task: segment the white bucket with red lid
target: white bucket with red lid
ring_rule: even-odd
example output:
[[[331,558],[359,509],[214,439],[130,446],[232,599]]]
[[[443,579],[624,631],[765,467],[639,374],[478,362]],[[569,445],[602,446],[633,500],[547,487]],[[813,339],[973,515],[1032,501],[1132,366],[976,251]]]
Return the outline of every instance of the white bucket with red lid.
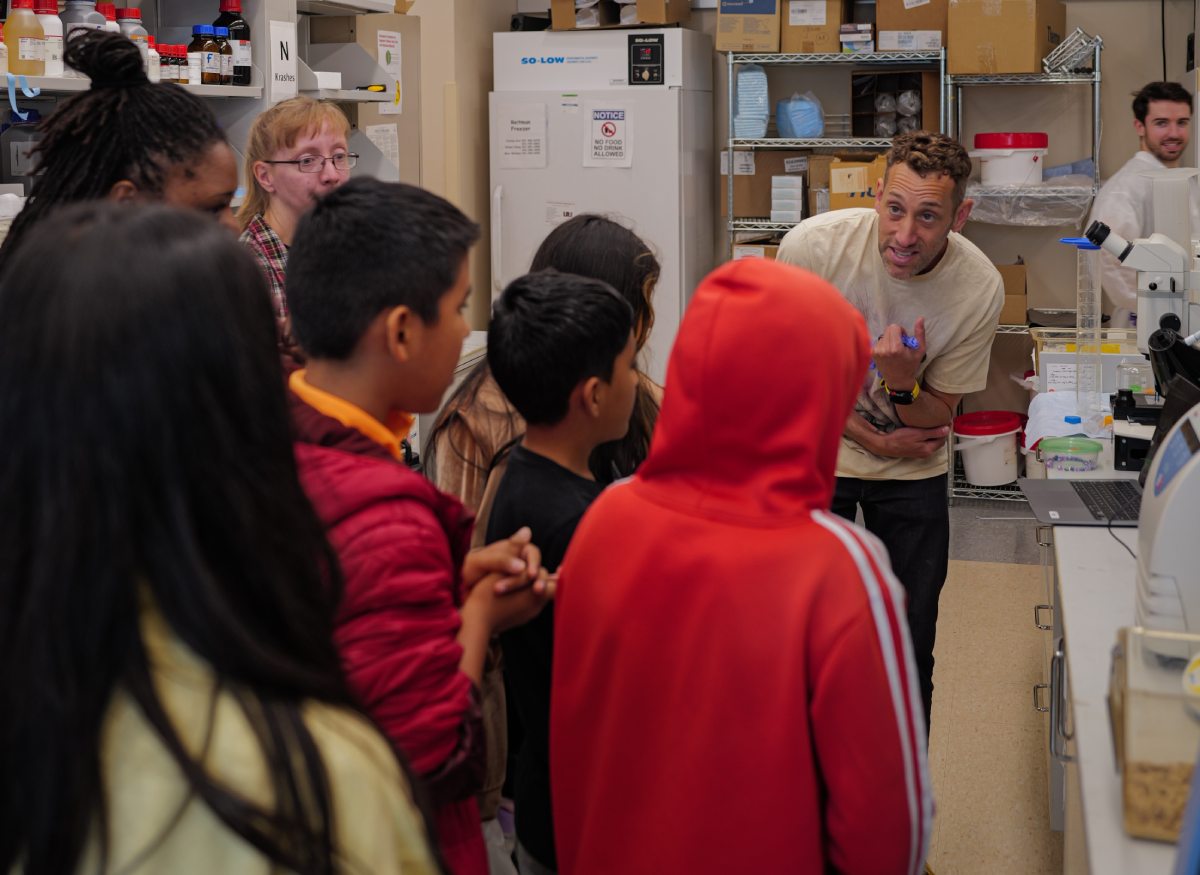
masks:
[[[954,419],[953,426],[955,441],[953,449],[961,453],[966,481],[976,486],[996,486],[1013,482],[1017,479],[1017,436],[1024,426],[1020,414],[1004,411],[979,411],[960,415]]]
[[[984,185],[1031,185],[1042,183],[1042,171],[1048,149],[1048,135],[1043,132],[1001,132],[976,134],[974,140],[975,149],[969,153],[971,157],[980,159],[981,181]]]

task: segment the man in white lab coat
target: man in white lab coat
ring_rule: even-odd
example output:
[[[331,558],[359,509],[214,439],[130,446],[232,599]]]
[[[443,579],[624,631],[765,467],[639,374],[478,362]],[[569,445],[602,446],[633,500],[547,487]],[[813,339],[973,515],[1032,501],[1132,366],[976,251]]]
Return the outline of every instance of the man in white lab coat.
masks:
[[[1133,102],[1134,124],[1141,147],[1104,185],[1096,197],[1088,224],[1099,219],[1115,232],[1129,240],[1146,237],[1154,232],[1152,181],[1144,172],[1177,167],[1189,142],[1193,104],[1192,96],[1177,82],[1151,82],[1135,94]],[[1136,323],[1137,300],[1136,271],[1122,266],[1116,259],[1103,254],[1100,259],[1102,287],[1111,309],[1113,327],[1128,327]],[[1191,204],[1193,234],[1200,232],[1200,187],[1193,182]]]

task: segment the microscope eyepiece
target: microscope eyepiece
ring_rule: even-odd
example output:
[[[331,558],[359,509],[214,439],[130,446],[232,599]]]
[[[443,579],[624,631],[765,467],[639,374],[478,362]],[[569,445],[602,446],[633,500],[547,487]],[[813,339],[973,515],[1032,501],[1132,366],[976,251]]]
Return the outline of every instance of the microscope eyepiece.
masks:
[[[1098,221],[1093,221],[1086,231],[1084,236],[1093,244],[1097,246],[1101,246],[1110,233],[1110,228],[1105,223]]]

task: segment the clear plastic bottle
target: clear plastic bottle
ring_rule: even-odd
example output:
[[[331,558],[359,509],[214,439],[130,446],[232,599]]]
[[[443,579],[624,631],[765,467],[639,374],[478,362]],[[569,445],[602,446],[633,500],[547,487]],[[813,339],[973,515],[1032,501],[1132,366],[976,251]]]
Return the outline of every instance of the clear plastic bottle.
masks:
[[[33,10],[34,4],[33,0],[12,0],[9,16],[5,23],[6,43],[10,48],[9,71],[14,74],[21,75],[45,76],[45,34],[41,24]]]
[[[1076,395],[1077,411],[1088,434],[1096,434],[1103,428],[1105,417],[1102,395],[1101,300],[1099,264],[1099,247],[1083,238],[1065,238],[1061,241],[1075,247],[1077,256]]]
[[[58,17],[56,0],[35,0],[35,13],[43,28],[45,36],[45,76],[50,77],[63,77],[65,69],[63,62],[64,30],[62,22]]]
[[[228,41],[229,33],[228,28],[214,26],[214,39],[219,49],[221,66],[220,71],[220,85],[232,85],[233,71],[233,54],[232,47]]]
[[[64,35],[64,51],[66,45],[77,31],[101,30],[105,28],[106,20],[103,14],[97,11],[96,4],[91,0],[67,0],[65,9],[60,17],[62,23]],[[64,67],[63,75],[67,78],[79,78],[80,74],[69,67]]]
[[[116,10],[116,16],[120,32],[133,41],[142,55],[143,69],[149,74],[149,52],[148,33],[141,22],[141,9],[132,7],[124,7]]]
[[[252,83],[252,56],[250,27],[243,16],[241,0],[220,0],[220,15],[213,22],[214,27],[227,27],[229,31],[229,41],[233,51],[233,76],[232,85],[247,86]]]
[[[10,113],[8,125],[0,135],[0,181],[7,183],[18,183],[23,185],[26,197],[30,194],[34,178],[33,173],[35,162],[31,152],[41,137],[35,126],[42,120],[36,110],[29,110],[27,118],[23,120],[15,113]]]
[[[157,83],[161,81],[161,55],[157,50],[155,37],[149,36],[147,41],[148,45],[147,60],[148,65],[147,70],[148,77],[152,83]]]
[[[116,8],[115,3],[97,3],[96,8],[105,18],[104,30],[120,34],[121,30],[116,18]]]

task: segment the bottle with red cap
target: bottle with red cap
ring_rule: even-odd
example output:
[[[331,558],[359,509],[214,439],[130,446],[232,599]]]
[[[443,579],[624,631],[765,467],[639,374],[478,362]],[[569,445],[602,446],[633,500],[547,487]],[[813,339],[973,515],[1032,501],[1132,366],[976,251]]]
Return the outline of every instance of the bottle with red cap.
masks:
[[[161,56],[156,47],[156,40],[154,36],[149,36],[147,42],[148,46],[147,55],[147,73],[149,80],[153,83],[157,83],[161,81]]]
[[[5,25],[6,41],[10,49],[9,70],[12,74],[39,76],[45,76],[45,32],[34,11],[34,0],[12,0],[10,12]]]
[[[45,75],[49,77],[62,77],[65,71],[63,61],[63,25],[58,16],[57,3],[53,0],[35,0],[35,13],[43,28],[45,39]]]
[[[121,33],[134,42],[137,46],[142,56],[143,66],[148,75],[148,53],[149,47],[147,30],[141,24],[141,8],[129,7],[116,8],[116,18]]]
[[[241,0],[220,0],[220,15],[213,22],[213,27],[224,27],[229,29],[228,43],[232,49],[233,63],[232,85],[249,86],[252,80],[252,66],[251,33],[250,28],[243,16]]]
[[[121,30],[116,18],[116,7],[115,3],[96,3],[96,10],[106,18],[104,29],[109,32],[120,33]]]

